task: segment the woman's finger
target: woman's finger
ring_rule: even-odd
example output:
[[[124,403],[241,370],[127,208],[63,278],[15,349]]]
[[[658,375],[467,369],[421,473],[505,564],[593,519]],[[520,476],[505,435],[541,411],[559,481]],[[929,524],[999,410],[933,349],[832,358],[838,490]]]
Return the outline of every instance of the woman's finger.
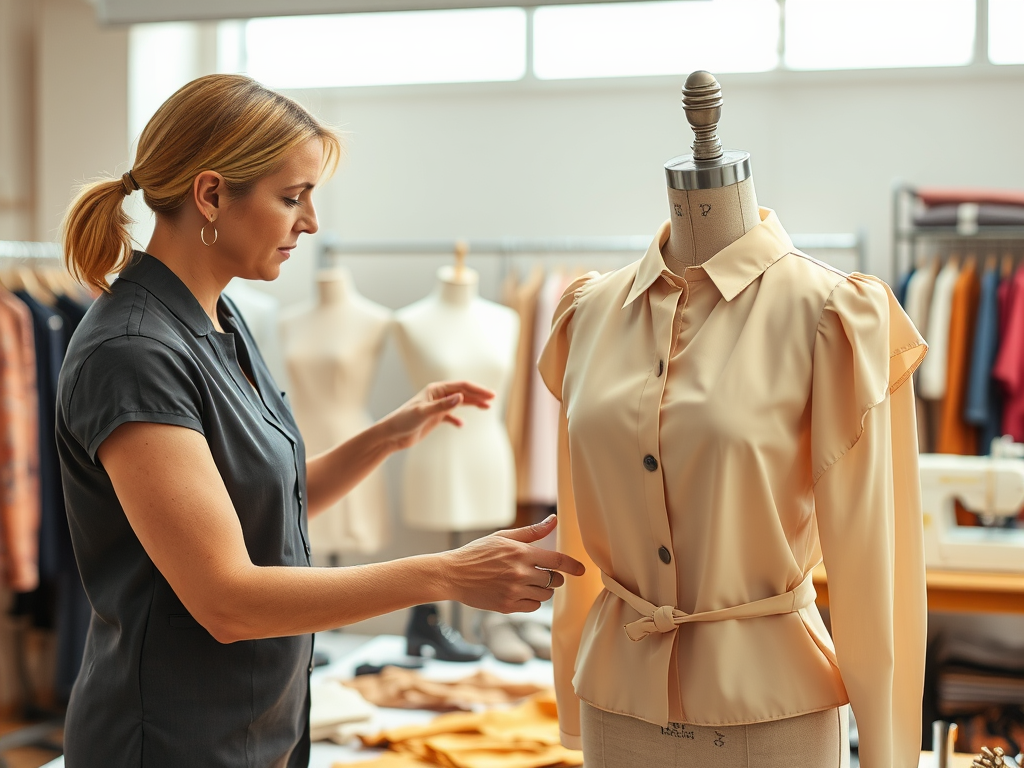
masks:
[[[526,586],[522,591],[519,596],[521,600],[527,600],[531,601],[544,602],[550,599],[554,594],[554,589],[544,589],[540,587],[532,586]]]
[[[563,575],[559,572],[542,568],[535,568],[538,572],[538,576],[543,580],[539,583],[534,584],[531,580],[531,584],[544,589],[554,589],[563,585],[565,580]]]
[[[446,414],[443,419],[444,422],[451,424],[457,427],[463,427],[463,421],[456,417],[449,414]]]

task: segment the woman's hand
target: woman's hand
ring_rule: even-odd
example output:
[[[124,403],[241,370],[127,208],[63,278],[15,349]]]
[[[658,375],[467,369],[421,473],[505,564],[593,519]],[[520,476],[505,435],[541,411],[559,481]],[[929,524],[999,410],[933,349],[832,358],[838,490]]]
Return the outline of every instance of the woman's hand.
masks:
[[[583,565],[567,555],[531,546],[552,532],[557,524],[556,515],[551,515],[542,522],[521,528],[496,532],[445,554],[454,599],[476,608],[504,613],[536,611],[541,603],[552,597],[554,589],[565,583],[563,573],[578,577],[586,571]]]
[[[409,401],[386,417],[381,422],[386,439],[394,450],[401,450],[416,444],[425,437],[442,421],[461,427],[463,422],[451,412],[460,405],[470,405],[482,409],[490,409],[495,392],[468,381],[431,383]]]

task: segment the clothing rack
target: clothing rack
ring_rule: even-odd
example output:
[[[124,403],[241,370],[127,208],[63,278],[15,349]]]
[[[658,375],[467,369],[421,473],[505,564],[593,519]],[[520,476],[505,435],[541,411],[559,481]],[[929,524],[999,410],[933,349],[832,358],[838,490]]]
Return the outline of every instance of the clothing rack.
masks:
[[[26,649],[27,617],[19,617],[14,629],[14,665],[21,694],[22,715],[27,720],[43,720],[17,729],[0,737],[0,768],[7,768],[8,764],[3,757],[3,752],[24,747],[35,747],[63,753],[63,745],[54,737],[64,723],[63,716],[42,708],[37,704],[29,670]],[[0,267],[5,263],[22,263],[61,262],[63,253],[59,245],[51,242],[7,241],[0,240]]]
[[[327,266],[331,257],[341,255],[423,255],[436,256],[453,254],[460,243],[465,243],[470,254],[482,254],[505,257],[521,254],[544,255],[573,254],[641,254],[646,251],[652,239],[651,235],[627,236],[542,238],[509,237],[463,241],[439,239],[410,240],[344,239],[327,236],[320,250],[320,266]],[[858,270],[863,272],[866,268],[866,238],[863,232],[791,235],[795,248],[806,251],[836,250],[852,252],[855,256]]]

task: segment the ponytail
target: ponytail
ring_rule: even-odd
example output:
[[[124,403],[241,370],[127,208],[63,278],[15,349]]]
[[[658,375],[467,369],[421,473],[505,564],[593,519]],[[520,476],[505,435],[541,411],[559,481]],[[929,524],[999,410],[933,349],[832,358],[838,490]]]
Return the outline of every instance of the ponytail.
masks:
[[[268,89],[246,76],[218,74],[201,77],[183,86],[156,111],[139,138],[134,168],[120,178],[96,181],[83,187],[65,215],[63,230],[64,254],[68,269],[81,283],[108,292],[107,276],[125,267],[133,250],[128,228],[132,222],[121,206],[125,197],[141,187],[146,205],[159,217],[176,215],[189,200],[196,175],[206,169],[222,174],[228,193],[242,198],[259,179],[275,171],[288,153],[307,142],[318,138],[324,149],[322,176],[334,170],[343,150],[337,134],[319,122],[295,101]]]
[[[122,269],[127,263],[132,253],[132,241],[127,227],[133,222],[123,208],[123,201],[131,189],[123,179],[104,179],[87,184],[79,192],[65,215],[62,237],[65,263],[70,273],[82,284],[109,293],[107,276]]]

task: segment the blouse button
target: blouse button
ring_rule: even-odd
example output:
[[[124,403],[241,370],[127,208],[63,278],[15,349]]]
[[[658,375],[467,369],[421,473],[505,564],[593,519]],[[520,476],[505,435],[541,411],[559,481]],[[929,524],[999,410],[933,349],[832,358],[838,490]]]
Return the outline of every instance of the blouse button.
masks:
[[[659,548],[658,553],[659,557],[664,564],[671,564],[671,554],[666,547],[663,546]]]
[[[658,463],[656,458],[649,454],[644,457],[643,462],[644,467],[649,471],[653,472],[658,469]]]

